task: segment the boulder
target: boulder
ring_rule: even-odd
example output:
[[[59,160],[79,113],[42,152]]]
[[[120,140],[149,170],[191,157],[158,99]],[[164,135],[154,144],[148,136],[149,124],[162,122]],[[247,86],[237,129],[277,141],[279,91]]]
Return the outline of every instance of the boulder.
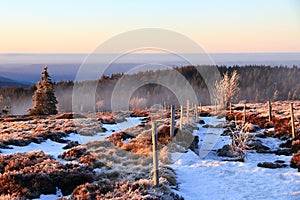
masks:
[[[288,156],[292,155],[292,152],[290,148],[286,148],[284,149],[279,149],[274,153],[277,155],[283,155]]]
[[[278,163],[266,162],[261,162],[263,163],[258,163],[257,166],[259,167],[272,169],[281,168],[287,167],[287,165],[282,163]]]
[[[293,139],[291,138],[288,139],[284,142],[279,145],[280,148],[292,148]]]
[[[199,124],[205,124],[205,121],[201,119],[198,119],[197,122]]]
[[[249,142],[248,142],[247,146],[250,147],[247,149],[251,150],[255,150],[259,153],[264,152],[270,150],[270,148],[262,144],[263,143],[259,140],[253,140]]]
[[[199,136],[194,136],[194,138],[192,142],[189,147],[189,149],[190,149],[197,154],[198,154],[199,150],[199,145],[198,147],[199,140]]]
[[[70,149],[71,148],[79,145],[78,141],[70,141],[70,143],[69,141],[67,145],[62,148],[64,149]]]
[[[225,145],[220,149],[217,151],[218,156],[227,157],[233,158],[234,157],[238,157],[239,155],[238,153],[233,151],[230,145],[226,144],[228,145]]]

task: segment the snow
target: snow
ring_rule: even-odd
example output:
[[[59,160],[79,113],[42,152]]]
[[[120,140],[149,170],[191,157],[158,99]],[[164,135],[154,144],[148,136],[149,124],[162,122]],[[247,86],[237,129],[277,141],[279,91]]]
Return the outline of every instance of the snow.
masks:
[[[63,197],[62,193],[60,189],[56,188],[56,194],[54,194],[42,195],[44,194],[40,195],[41,196],[37,199],[34,200],[49,200],[58,199],[59,197]],[[63,196],[66,198],[68,198],[68,196]]]
[[[2,154],[6,155],[15,153],[20,152],[44,151],[44,153],[52,155],[55,159],[60,160],[61,163],[65,162],[64,160],[58,159],[58,155],[61,155],[65,151],[67,151],[62,148],[68,144],[64,143],[58,143],[49,139],[39,144],[33,142],[28,145],[23,147],[11,145],[8,146],[13,149],[1,149]],[[108,130],[104,133],[99,133],[95,136],[83,136],[78,134],[72,133],[67,136],[68,137],[62,138],[72,141],[78,141],[81,145],[90,141],[102,140],[115,132],[122,131],[126,129],[137,125],[141,123],[142,117],[131,117],[126,119],[126,121],[119,123],[111,125],[106,124],[102,125]],[[61,191],[58,187],[56,194],[42,195],[37,199],[46,200],[58,199],[59,197],[63,197]],[[99,169],[94,169],[95,173],[99,173],[102,171]],[[71,161],[66,161],[69,162]],[[64,196],[67,197],[69,196]]]
[[[85,144],[92,141],[97,141],[102,140],[116,132],[122,131],[128,128],[134,127],[135,126],[141,123],[141,119],[143,119],[143,117],[128,117],[130,118],[126,118],[125,117],[126,121],[120,123],[114,124],[103,124],[102,126],[108,130],[104,133],[97,133],[96,135],[92,136],[86,136],[74,134],[70,134],[69,138],[66,138],[72,141],[77,141],[81,144]]]
[[[230,137],[220,137],[223,129],[217,128],[202,128],[202,125],[198,125],[199,129],[194,131],[194,135],[198,135],[199,136],[200,144],[200,152],[199,156],[202,158],[206,157],[213,149],[217,149],[221,148],[224,144],[224,142],[228,141]],[[201,117],[202,120],[204,120],[205,124],[209,124],[215,126],[222,124],[225,120],[224,118],[210,117]]]
[[[63,147],[66,146],[66,143],[58,143],[53,141],[49,139],[48,139],[44,142],[39,143],[41,144],[33,143],[33,142],[26,146],[20,147],[21,146],[8,145],[14,149],[1,149],[2,154],[6,155],[7,154],[11,154],[19,152],[27,152],[38,151],[42,151],[47,154],[53,155],[55,159],[56,158],[59,157],[57,156],[63,153]]]
[[[236,162],[222,161],[222,158],[218,157],[214,151],[210,151],[205,157],[200,157],[191,151],[184,153],[173,153],[172,158],[175,164],[169,165],[176,171],[179,188],[175,192],[182,196],[187,200],[226,199],[261,199],[265,200],[272,199],[300,199],[300,173],[295,169],[288,168],[270,169],[257,167],[258,162],[273,162],[277,160],[283,160],[288,165],[292,156],[287,156],[271,154],[259,154],[252,150],[247,152],[247,154],[245,162]],[[200,137],[199,147],[203,146],[208,133],[212,138],[213,143],[208,146],[215,150],[229,143],[229,137],[219,135],[224,131],[221,128],[209,129],[199,126],[200,130],[193,132]],[[264,145],[269,146],[272,150],[279,146],[279,140],[274,138],[260,138]],[[204,121],[210,124],[210,119],[205,118]]]
[[[81,144],[84,144],[90,141],[101,140],[102,140],[107,137],[114,133],[113,130],[117,132],[117,131],[121,131],[126,129],[137,125],[140,124],[142,117],[138,117],[134,118],[130,117],[132,118],[126,118],[127,121],[120,123],[119,123],[112,125],[108,125],[106,124],[102,126],[108,130],[104,133],[99,133],[95,136],[83,136],[78,134],[72,133],[67,136],[68,137],[62,138],[72,141],[77,141]],[[23,147],[11,145],[8,146],[14,149],[1,149],[2,154],[6,155],[7,154],[12,154],[18,152],[23,152],[42,151],[47,154],[49,154],[56,158],[66,150],[62,148],[68,144],[65,143],[60,143],[47,139],[46,141],[39,143],[41,144],[33,143],[33,142],[28,145]]]

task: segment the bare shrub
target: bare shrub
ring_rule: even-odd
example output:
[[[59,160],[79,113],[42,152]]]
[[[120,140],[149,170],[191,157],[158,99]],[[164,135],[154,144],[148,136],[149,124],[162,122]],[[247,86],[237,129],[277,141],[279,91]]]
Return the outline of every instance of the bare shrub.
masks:
[[[230,146],[232,150],[241,160],[241,161],[245,161],[244,160],[246,154],[246,150],[252,148],[247,145],[250,144],[254,136],[255,135],[252,135],[248,132],[246,132],[242,129],[232,133],[231,136],[232,142]]]
[[[129,103],[130,107],[130,108],[134,110],[141,109],[145,108],[147,104],[147,99],[145,98],[141,98],[135,97],[131,99]]]
[[[235,96],[238,94],[239,90],[239,81],[240,77],[235,69],[230,76],[228,72],[228,71],[224,74],[222,79],[220,82],[216,82],[214,88],[213,95],[217,104],[227,109]]]

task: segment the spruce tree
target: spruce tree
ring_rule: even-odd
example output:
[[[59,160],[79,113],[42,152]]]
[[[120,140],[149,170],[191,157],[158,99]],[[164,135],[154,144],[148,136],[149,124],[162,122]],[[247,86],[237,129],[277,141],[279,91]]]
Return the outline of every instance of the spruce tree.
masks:
[[[41,81],[37,83],[36,88],[37,86],[37,88],[33,96],[33,100],[34,108],[30,109],[29,112],[30,115],[46,115],[57,114],[57,110],[56,105],[58,103],[56,98],[54,92],[53,84],[47,70],[47,66],[45,66],[42,74]]]

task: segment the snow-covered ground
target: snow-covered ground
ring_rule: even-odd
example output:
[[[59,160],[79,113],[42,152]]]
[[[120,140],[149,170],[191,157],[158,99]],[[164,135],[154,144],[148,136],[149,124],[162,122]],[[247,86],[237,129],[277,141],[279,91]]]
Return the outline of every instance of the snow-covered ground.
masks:
[[[68,135],[69,136],[62,139],[67,139],[71,141],[77,141],[81,144],[87,143],[87,142],[91,141],[102,140],[115,132],[121,131],[131,127],[133,127],[141,123],[141,119],[144,119],[141,117],[131,117],[125,119],[127,120],[121,123],[120,123],[109,125],[110,124],[105,124],[102,126],[108,130],[104,133],[98,133],[97,135],[93,136],[80,136],[82,135],[72,133]],[[13,149],[1,149],[2,154],[6,155],[7,154],[12,154],[18,152],[27,152],[38,151],[42,150],[44,153],[52,155],[53,157],[57,159],[58,155],[62,154],[65,150],[62,148],[67,145],[65,144],[67,143],[61,143],[55,142],[49,139],[39,144],[35,143],[31,143],[28,145],[23,147],[11,145],[8,146],[12,148]],[[57,193],[56,195],[52,194],[48,195],[41,195],[39,199],[44,200],[57,199],[58,197],[62,197],[61,191],[57,188]]]
[[[236,162],[222,161],[222,158],[218,157],[214,151],[211,151],[205,158],[201,158],[192,151],[183,154],[177,153],[171,155],[175,163],[170,166],[176,171],[178,178],[179,188],[176,192],[187,200],[225,199],[227,200],[234,199],[262,199],[266,200],[270,199],[300,199],[300,173],[295,169],[288,168],[270,169],[257,167],[258,162],[273,162],[277,160],[283,160],[288,165],[292,156],[280,156],[273,154],[259,154],[254,151],[248,151],[245,162]],[[216,135],[211,140],[214,145],[212,149],[215,150],[220,148],[224,145],[229,143],[229,138],[226,136],[220,136],[223,130],[220,128],[202,128],[202,125],[199,125],[200,130],[194,132],[195,135],[198,135],[200,140],[199,144],[200,148],[206,136],[210,134]],[[278,147],[279,140],[272,138],[261,139],[264,145],[268,146],[272,149]],[[217,120],[208,118],[202,118],[206,123],[214,125],[218,124]]]
[[[92,136],[86,136],[75,134],[71,134],[69,139],[73,141],[77,141],[81,144],[84,144],[88,142],[95,141],[103,140],[105,138],[116,132],[122,131],[128,128],[134,127],[135,126],[141,123],[141,119],[143,119],[143,117],[130,117],[125,119],[127,120],[125,121],[120,123],[114,124],[103,124],[102,126],[108,130],[104,133],[97,133],[96,135]]]
[[[56,157],[57,159],[58,155],[62,154],[64,150],[63,147],[66,146],[66,143],[61,143],[55,142],[49,139],[46,140],[46,141],[39,144],[33,142],[26,146],[20,147],[21,146],[8,145],[14,149],[1,149],[2,154],[11,154],[19,152],[24,152],[41,151],[41,149],[44,153],[52,155],[55,159]]]
[[[130,117],[132,118],[126,118],[127,121],[120,123],[115,124],[111,125],[105,124],[102,126],[108,130],[104,133],[98,133],[97,135],[93,136],[84,136],[77,134],[72,133],[68,135],[69,136],[62,139],[67,139],[71,141],[78,141],[80,145],[81,144],[84,144],[90,141],[102,140],[115,132],[121,131],[126,129],[137,125],[140,124],[142,118],[140,117],[135,117],[137,118]],[[18,152],[27,152],[38,151],[42,150],[44,153],[49,154],[56,158],[65,151],[67,151],[62,148],[67,145],[65,144],[67,143],[59,143],[49,139],[39,144],[33,142],[26,146],[20,147],[21,146],[8,145],[13,149],[1,149],[2,154],[6,155],[7,154],[12,154]]]

